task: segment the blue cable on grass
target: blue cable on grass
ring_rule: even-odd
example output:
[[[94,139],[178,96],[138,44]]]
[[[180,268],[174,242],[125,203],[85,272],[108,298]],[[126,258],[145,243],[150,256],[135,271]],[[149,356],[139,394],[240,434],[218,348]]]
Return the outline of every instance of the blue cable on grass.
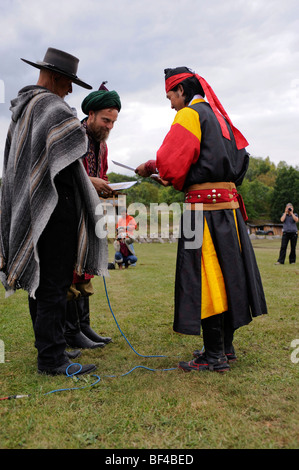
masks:
[[[138,356],[147,358],[160,357],[168,357],[164,355],[144,355],[140,354],[135,350],[126,337],[122,331],[118,323],[111,307],[109,298],[106,285],[105,277],[103,276],[104,285],[109,308],[111,312],[117,326],[120,332],[127,342],[131,348]]]
[[[120,376],[115,375],[107,376],[103,376],[107,378],[123,377],[129,374],[135,370],[141,368],[151,371],[157,372],[158,371],[168,371],[175,370],[178,368],[160,369],[155,369],[144,366],[139,365],[137,366],[136,366],[129,371],[125,373],[120,375]]]
[[[119,330],[121,334],[135,354],[141,357],[147,358],[164,357],[168,357],[164,355],[144,355],[140,354],[135,350],[122,331],[118,323],[111,306],[109,297],[107,289],[105,277],[103,276],[105,291],[108,304],[110,311]],[[60,389],[54,390],[46,393],[46,395],[58,392],[74,390],[82,389],[93,386],[99,383],[101,379],[99,376],[93,374],[93,376],[97,378],[96,382],[92,383],[92,384],[81,387],[76,387]],[[155,369],[140,365],[133,367],[130,371],[120,375],[119,377],[127,376],[128,375],[135,370],[140,368],[145,369],[151,371],[167,371],[176,370],[178,367],[166,369]],[[80,366],[80,370],[73,374],[69,374],[68,371],[69,365],[66,370],[66,374],[68,377],[72,377],[79,373],[82,369],[82,365],[78,363],[75,364]],[[106,378],[113,378],[117,377],[117,375],[107,375]]]
[[[93,374],[94,377],[97,377],[97,379],[94,383],[86,385],[87,386],[77,387],[68,388],[56,389],[45,393],[42,395],[47,395],[55,393],[64,391],[68,391],[82,389],[93,386],[100,382],[100,380],[101,380],[99,376]],[[77,375],[82,369],[82,365],[78,363],[71,363],[66,369],[66,376],[69,377],[73,377]],[[29,394],[25,395],[13,395],[0,398],[0,401],[3,400],[18,399],[23,398],[27,398],[31,396],[32,395]],[[74,366],[72,365],[77,365],[80,367],[78,371],[74,372],[73,374],[69,374],[68,371],[69,367]]]
[[[59,389],[53,390],[44,394],[45,395],[47,395],[58,392],[76,390],[83,389],[89,387],[91,387],[95,385],[101,381],[100,377],[94,374],[91,375],[98,378],[97,379],[94,383],[81,387],[76,387]],[[69,365],[66,370],[66,376],[71,377],[73,377],[77,375],[82,369],[82,365],[78,363],[73,363]],[[72,373],[74,374],[69,374],[68,371],[69,367],[73,366],[74,365],[79,365],[80,368],[79,371]]]
[[[105,278],[103,275],[104,286],[109,308],[117,326],[121,334],[124,338],[130,347],[135,353],[137,355],[146,358],[150,358],[169,357],[164,355],[144,355],[140,354],[135,350],[122,331],[117,321],[111,306],[107,289],[106,284]],[[48,392],[43,395],[47,395],[59,392],[75,390],[84,389],[88,387],[92,387],[99,383],[102,379],[97,375],[93,374],[91,375],[97,378],[97,379],[94,383],[90,384],[80,387],[76,387],[57,389]],[[67,367],[66,372],[66,377],[73,377],[77,375],[82,369],[82,365],[78,363],[73,363]],[[138,365],[133,368],[129,371],[119,376],[120,377],[126,376],[135,370],[141,368],[152,371],[167,371],[176,370],[177,367],[166,369],[155,369],[144,366]],[[72,374],[68,374],[68,368],[74,365],[79,365],[80,369],[76,372]],[[16,396],[5,397],[0,399],[0,400],[4,400],[14,398],[19,398],[28,397],[31,395],[14,395]],[[114,378],[118,375],[112,375],[103,377],[110,378]]]
[[[103,277],[105,291],[108,304],[110,311],[119,330],[122,336],[123,336],[130,347],[135,353],[137,355],[141,357],[147,358],[162,357],[168,357],[163,355],[142,355],[137,352],[133,347],[124,334],[121,329],[117,321],[111,306],[108,293],[106,283],[104,275]],[[93,374],[98,380],[92,384],[81,387],[77,387],[61,389],[54,390],[49,392],[44,395],[46,395],[58,392],[82,389],[93,386],[100,382],[101,378],[98,376]],[[166,369],[155,369],[144,366],[138,365],[133,368],[129,371],[119,376],[120,377],[126,376],[135,370],[141,368],[152,371],[167,371],[176,370],[178,367]],[[74,376],[80,372],[82,368],[81,364],[77,363],[75,364],[81,366],[79,370],[73,374],[69,374],[68,371],[69,365],[66,371],[66,376],[70,377]],[[113,378],[117,377],[117,375],[107,375],[106,378]]]

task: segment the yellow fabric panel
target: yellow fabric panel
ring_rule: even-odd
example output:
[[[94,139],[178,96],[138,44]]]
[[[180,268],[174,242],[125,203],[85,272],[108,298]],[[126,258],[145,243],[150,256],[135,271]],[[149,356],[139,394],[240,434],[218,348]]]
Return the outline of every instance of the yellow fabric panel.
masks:
[[[236,229],[239,242],[240,249],[241,251],[241,246],[239,234],[237,220],[236,216],[236,212],[237,211],[233,210],[234,217]]]
[[[203,238],[201,263],[202,283],[202,289],[201,300],[202,304],[201,317],[203,319],[223,312],[228,310],[226,290],[222,273],[217,256],[206,220],[205,219]]]
[[[178,111],[172,124],[172,125],[179,124],[190,132],[201,141],[201,128],[199,118],[199,114],[194,110],[188,107],[186,107]],[[197,101],[199,100],[195,100],[194,103]]]
[[[205,102],[205,100],[203,99],[194,99],[193,101],[189,103],[189,106],[193,105],[200,102]]]

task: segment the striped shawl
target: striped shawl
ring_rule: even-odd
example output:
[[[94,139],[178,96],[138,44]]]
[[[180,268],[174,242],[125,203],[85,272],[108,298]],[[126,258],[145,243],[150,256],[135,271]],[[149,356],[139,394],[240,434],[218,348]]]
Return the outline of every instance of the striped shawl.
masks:
[[[77,258],[75,270],[79,275],[86,273],[97,275],[107,275],[108,258],[107,239],[103,230],[102,209],[97,194],[86,173],[82,161],[87,149],[86,137],[79,121],[74,115],[72,110],[64,100],[43,87],[31,86],[22,89],[15,100],[11,101],[12,120],[8,132],[4,155],[3,177],[1,191],[0,210],[0,279],[8,294],[19,288],[26,290],[34,298],[40,276],[37,243],[53,212],[58,200],[58,196],[54,183],[55,176],[63,169],[72,164],[77,209],[79,222]],[[95,231],[96,225],[99,233],[97,237]]]

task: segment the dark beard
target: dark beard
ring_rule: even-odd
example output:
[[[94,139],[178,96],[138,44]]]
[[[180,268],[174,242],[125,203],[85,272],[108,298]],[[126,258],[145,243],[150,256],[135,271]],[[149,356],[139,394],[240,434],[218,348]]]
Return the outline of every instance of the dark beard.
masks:
[[[89,127],[89,131],[91,134],[94,140],[99,143],[108,139],[110,131],[108,129],[108,131],[103,128],[98,129],[100,130],[95,131],[92,127]]]

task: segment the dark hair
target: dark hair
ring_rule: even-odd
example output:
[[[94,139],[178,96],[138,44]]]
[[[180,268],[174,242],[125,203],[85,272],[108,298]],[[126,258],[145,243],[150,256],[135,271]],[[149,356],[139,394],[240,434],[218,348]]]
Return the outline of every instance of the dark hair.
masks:
[[[164,69],[165,77],[165,79],[167,79],[172,76],[175,75],[185,73],[190,73],[194,74],[194,70],[193,72],[190,68],[184,66],[180,66],[182,67],[170,68]]]
[[[194,95],[199,94],[204,98],[205,94],[201,85],[197,78],[193,76],[184,80],[179,84],[174,87],[171,91],[177,91],[179,86],[182,85],[184,92],[185,104],[190,102]],[[164,70],[165,75],[165,79],[177,74],[186,73],[190,73],[195,74],[192,70],[186,67],[178,67],[173,69],[169,68]]]

